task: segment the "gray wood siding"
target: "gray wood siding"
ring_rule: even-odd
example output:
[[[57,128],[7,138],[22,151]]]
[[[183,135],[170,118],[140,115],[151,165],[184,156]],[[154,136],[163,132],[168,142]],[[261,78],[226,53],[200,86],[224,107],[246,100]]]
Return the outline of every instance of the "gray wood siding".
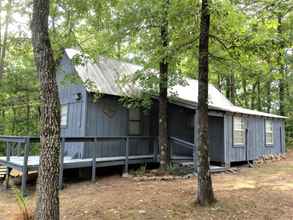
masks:
[[[128,136],[128,111],[119,101],[117,97],[109,96],[105,95],[99,99],[95,102],[91,96],[88,101],[86,131],[87,136]],[[120,156],[125,154],[125,141],[119,140],[115,140],[111,141],[104,141],[97,144],[86,144],[85,149],[83,153],[83,157],[91,157],[93,147],[95,147],[97,151],[96,152],[98,157],[103,157]],[[141,140],[133,138],[130,141],[129,155],[135,155],[150,154],[153,152],[152,147],[153,147],[149,140]],[[148,136],[150,133],[150,123],[149,114],[142,114],[142,136]]]
[[[246,145],[242,146],[233,146],[233,118],[232,114],[226,113],[225,116],[225,122],[224,126],[225,136],[225,151],[226,163],[250,160],[254,160],[262,156],[272,154],[276,154],[284,152],[284,127],[284,123],[282,119],[273,119],[273,126],[274,144],[268,147],[265,143],[265,122],[266,118],[257,116],[241,116],[246,118],[247,124],[247,136]]]
[[[209,131],[208,129],[209,156],[211,161],[223,162],[225,161],[224,154],[224,119],[223,117],[219,117],[209,116]]]
[[[227,113],[224,117],[224,121],[225,125],[224,124],[225,140],[226,158],[226,162],[228,163],[238,161],[245,161],[246,159],[246,150],[245,146],[233,146],[233,118],[232,114]]]
[[[87,94],[86,91],[82,85],[74,83],[70,83],[70,82],[64,78],[69,75],[77,76],[73,66],[69,58],[65,55],[60,62],[57,71],[56,77],[58,85],[60,104],[68,104],[68,114],[67,123],[68,123],[66,127],[61,128],[61,136],[85,136],[85,120],[86,98]],[[84,143],[66,143],[65,146],[64,152],[66,156],[71,156],[75,158],[80,158],[83,151]],[[77,92],[82,94],[81,100],[77,101],[74,96]]]

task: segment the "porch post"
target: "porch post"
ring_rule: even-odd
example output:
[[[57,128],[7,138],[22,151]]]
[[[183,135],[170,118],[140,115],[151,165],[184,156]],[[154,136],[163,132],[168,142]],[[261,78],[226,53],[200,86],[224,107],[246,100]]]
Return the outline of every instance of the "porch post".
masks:
[[[24,162],[22,170],[22,177],[21,190],[22,196],[26,196],[27,194],[26,189],[27,191],[26,187],[28,172],[28,159],[30,143],[30,139],[28,137],[25,141],[24,156]]]
[[[95,138],[93,147],[92,156],[92,180],[91,178],[92,182],[95,182],[96,178],[96,152],[97,144],[98,142],[96,138]]]
[[[153,139],[153,143],[154,157],[154,162],[158,162],[158,154],[157,141],[157,137],[154,137]]]
[[[129,137],[126,137],[125,153],[125,168],[123,176],[127,177],[128,175],[128,163],[129,161],[128,162],[129,157],[128,159],[129,155]]]
[[[59,157],[60,164],[59,179],[59,190],[62,190],[63,188],[63,179],[64,163],[64,152],[65,142],[65,138],[61,138],[60,153],[60,159]]]
[[[11,154],[10,143],[8,142],[6,142],[6,159],[7,163],[6,168],[6,180],[5,189],[8,189],[9,187],[9,182],[11,169],[8,167],[8,163],[10,160],[10,152]]]
[[[198,144],[196,143],[198,143],[197,139],[198,141],[197,135],[198,137],[198,119],[197,117],[198,115],[195,108],[194,119],[194,140],[193,155],[194,172],[195,173],[197,173],[197,148]]]

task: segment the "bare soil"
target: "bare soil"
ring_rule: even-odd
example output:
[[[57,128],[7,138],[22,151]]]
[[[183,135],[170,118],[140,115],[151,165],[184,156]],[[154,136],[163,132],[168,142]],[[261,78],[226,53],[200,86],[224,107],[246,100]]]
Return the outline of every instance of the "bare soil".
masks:
[[[109,177],[99,177],[96,183],[87,182],[87,181],[67,184],[65,188],[60,194],[62,219],[76,220],[89,219],[103,219],[107,220],[114,219],[204,219],[262,219],[266,220],[275,219],[282,220],[289,219],[293,219],[293,152],[292,150],[287,154],[287,159],[279,161],[269,162],[258,168],[242,168],[235,174],[213,174],[213,181],[215,193],[218,201],[213,206],[206,208],[199,207],[196,203],[196,178],[184,180],[160,181],[150,181],[140,182],[136,181],[131,178],[122,178],[118,175],[114,175]],[[19,211],[15,196],[11,190],[7,191],[0,191],[0,220],[15,219]],[[35,204],[35,196],[32,191],[27,202],[32,210]]]

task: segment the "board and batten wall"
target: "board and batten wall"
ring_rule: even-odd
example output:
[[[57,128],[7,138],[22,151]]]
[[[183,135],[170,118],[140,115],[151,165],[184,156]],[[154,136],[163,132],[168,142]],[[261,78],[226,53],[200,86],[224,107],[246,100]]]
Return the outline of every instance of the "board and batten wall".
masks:
[[[128,109],[121,104],[118,97],[113,96],[105,95],[100,98],[96,100],[90,94],[88,97],[87,109],[86,132],[86,136],[109,136],[107,137],[116,136],[128,136]],[[125,156],[125,140],[106,140],[104,141],[100,141],[96,144],[92,143],[86,143],[85,146],[83,156],[84,158],[91,157],[94,147],[97,149],[96,154],[99,157],[104,157]],[[153,141],[149,139],[135,139],[135,135],[129,139],[129,155],[146,155],[153,154]],[[150,136],[150,123],[151,121],[149,113],[141,112],[141,134],[138,136]]]
[[[60,102],[61,105],[65,104],[68,105],[67,126],[65,127],[61,127],[61,136],[66,137],[72,137],[85,136],[85,128],[87,100],[87,93],[85,89],[82,85],[77,83],[73,83],[68,80],[67,76],[77,76],[75,69],[67,55],[65,54],[62,59],[61,59],[57,68],[56,77],[58,85],[58,89]],[[83,153],[84,143],[66,143],[64,151],[65,156],[70,156],[74,158],[81,158]],[[77,101],[75,95],[79,93],[81,95],[81,99]]]
[[[229,163],[233,162],[253,160],[265,155],[283,153],[285,152],[284,127],[284,122],[282,119],[274,118],[267,118],[273,122],[273,145],[269,146],[265,145],[265,122],[266,118],[258,116],[246,115],[239,115],[245,119],[245,125],[247,129],[247,135],[246,144],[242,146],[233,146],[233,115],[230,113],[226,113],[224,117],[224,126],[225,158],[225,163],[229,164]]]

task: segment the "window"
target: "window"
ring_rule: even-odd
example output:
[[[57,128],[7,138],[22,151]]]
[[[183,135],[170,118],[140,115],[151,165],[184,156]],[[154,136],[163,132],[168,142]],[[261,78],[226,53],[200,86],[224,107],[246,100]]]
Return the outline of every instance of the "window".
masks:
[[[266,145],[273,145],[273,124],[272,120],[266,120],[265,123],[265,139]]]
[[[140,110],[138,109],[129,109],[129,116],[128,131],[129,135],[140,135],[141,133],[141,117]]]
[[[233,117],[233,145],[244,145],[245,143],[245,126],[244,119],[241,117]]]
[[[68,120],[67,121],[68,111],[68,105],[61,105],[61,127],[65,127],[67,126],[67,122]]]

